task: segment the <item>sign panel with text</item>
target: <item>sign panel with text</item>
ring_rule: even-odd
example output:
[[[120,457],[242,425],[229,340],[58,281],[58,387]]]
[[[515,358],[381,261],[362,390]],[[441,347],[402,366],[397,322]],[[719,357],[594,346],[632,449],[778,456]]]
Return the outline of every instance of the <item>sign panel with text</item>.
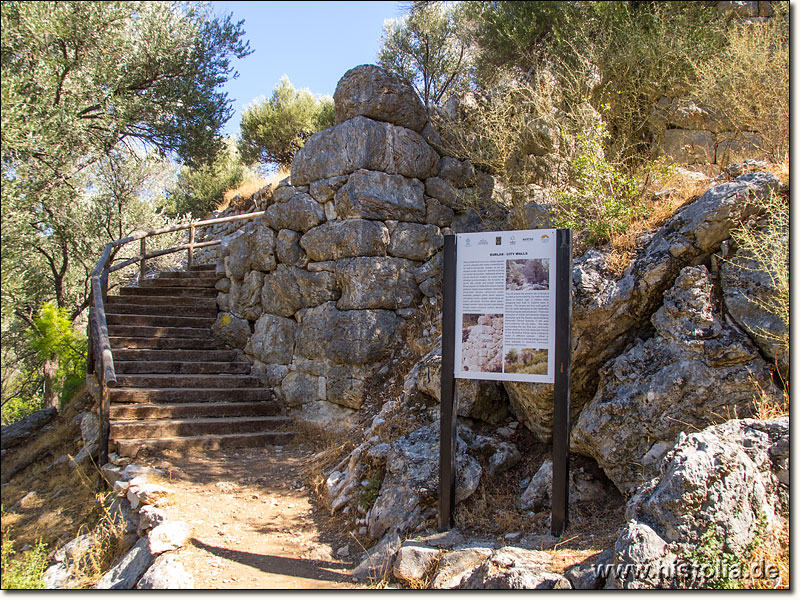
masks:
[[[456,318],[454,371],[456,378],[548,383],[554,383],[556,229],[541,229],[494,232],[465,233],[456,235]]]

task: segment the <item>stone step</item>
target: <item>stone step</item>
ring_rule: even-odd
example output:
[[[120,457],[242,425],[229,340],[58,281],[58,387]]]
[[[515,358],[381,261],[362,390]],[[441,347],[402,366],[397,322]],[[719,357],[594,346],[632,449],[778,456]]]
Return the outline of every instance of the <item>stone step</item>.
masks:
[[[188,271],[168,271],[160,272],[157,276],[158,279],[172,278],[189,279],[199,279],[212,281],[216,281],[218,277],[214,268],[210,270],[200,271],[196,270]]]
[[[110,409],[110,420],[115,421],[148,420],[162,419],[227,417],[246,416],[277,416],[281,411],[281,406],[277,401],[272,400],[268,401],[248,402],[214,402],[166,404],[111,404]]]
[[[177,361],[124,361],[115,356],[114,366],[117,374],[245,374],[249,375],[251,370],[250,362],[207,362],[197,361],[193,362]]]
[[[256,387],[224,388],[153,388],[113,388],[109,389],[110,399],[112,403],[154,404],[189,403],[215,403],[266,402],[274,399],[272,392],[266,388]]]
[[[249,375],[229,374],[214,374],[210,375],[198,374],[117,374],[117,387],[149,388],[226,388],[257,387],[261,385],[258,378]]]
[[[182,296],[165,296],[143,295],[139,296],[129,293],[123,296],[108,296],[106,302],[106,308],[112,307],[120,304],[129,305],[150,306],[163,305],[177,307],[213,308],[215,312],[217,308],[216,298],[207,297],[201,298],[197,298]],[[121,288],[124,289],[136,290],[140,288]]]
[[[119,440],[117,444],[117,452],[124,457],[135,457],[139,450],[145,447],[158,450],[166,449],[185,452],[197,450],[216,450],[230,448],[265,447],[271,445],[285,445],[294,437],[294,432],[261,432],[255,433],[199,436],[176,438],[135,439]]]
[[[179,288],[183,287],[192,288],[213,288],[216,283],[216,277],[192,277],[188,278],[182,277],[165,277],[161,275],[157,278],[145,279],[139,282],[139,288],[146,288],[158,287],[163,288]]]
[[[201,338],[166,338],[144,337],[118,336],[113,335],[109,337],[114,357],[119,349],[154,349],[165,350],[169,349],[192,350],[220,350],[227,349],[223,342],[213,337]]]
[[[237,351],[228,349],[222,350],[161,350],[149,349],[117,349],[113,350],[113,357],[116,365],[118,361],[173,361],[196,362],[237,362],[238,356]]]
[[[157,287],[153,286],[151,287],[123,287],[119,289],[120,295],[127,296],[172,296],[195,297],[201,298],[208,297],[216,297],[218,291],[213,287]]]
[[[217,315],[217,307],[209,305],[205,306],[199,305],[179,305],[157,304],[114,303],[106,306],[106,312],[107,316],[112,314],[123,315],[142,315],[165,316],[188,317],[202,317],[211,319],[212,324]]]
[[[237,417],[206,418],[163,419],[140,421],[115,421],[110,423],[110,437],[114,440],[137,438],[157,438],[210,435],[218,435],[272,431],[286,426],[291,423],[291,418],[279,416],[239,416]]]
[[[175,327],[159,327],[110,324],[108,327],[109,335],[116,337],[124,337],[163,338],[210,338],[211,334],[209,328]]]
[[[215,318],[190,316],[134,314],[118,314],[115,312],[106,312],[106,319],[109,326],[139,326],[156,327],[160,328],[169,327],[208,329],[214,324]]]

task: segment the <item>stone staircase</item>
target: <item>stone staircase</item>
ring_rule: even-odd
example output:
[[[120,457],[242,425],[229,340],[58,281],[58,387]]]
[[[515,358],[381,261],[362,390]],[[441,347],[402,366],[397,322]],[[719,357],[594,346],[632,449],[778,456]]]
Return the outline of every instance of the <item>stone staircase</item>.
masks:
[[[162,272],[156,278],[143,280],[139,286],[121,288],[119,296],[107,296],[106,315],[118,385],[110,390],[110,444],[120,455],[134,457],[141,448],[179,451],[259,446],[286,443],[293,435],[284,429],[291,419],[280,415],[281,406],[250,372],[250,364],[239,358],[237,352],[212,336],[211,329],[217,315],[215,266],[194,266],[187,272]]]

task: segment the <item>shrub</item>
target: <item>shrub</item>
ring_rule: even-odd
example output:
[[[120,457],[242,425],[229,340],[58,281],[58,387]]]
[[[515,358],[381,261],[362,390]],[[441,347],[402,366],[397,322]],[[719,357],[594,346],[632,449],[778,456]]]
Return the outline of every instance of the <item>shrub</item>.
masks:
[[[2,543],[2,589],[44,589],[43,575],[48,563],[48,556],[47,546],[40,541],[31,549],[24,552],[18,552],[13,549],[13,542],[6,531],[4,533]]]
[[[559,227],[572,228],[590,244],[608,241],[613,234],[624,232],[633,220],[646,214],[648,207],[641,201],[642,180],[634,174],[629,174],[604,158],[603,142],[609,135],[604,123],[599,122],[595,128],[577,136],[579,151],[573,162],[575,188],[557,193],[556,220]]]
[[[702,104],[729,122],[734,133],[759,132],[760,138],[757,144],[765,155],[778,163],[787,160],[789,149],[789,31],[788,2],[773,2],[777,15],[763,22],[732,21],[725,33],[725,48],[709,59],[695,62],[699,75],[695,95]]]
[[[244,111],[240,127],[240,139],[238,147],[243,160],[248,164],[253,162],[272,163],[280,167],[289,167],[296,151],[300,149],[308,138],[316,132],[335,125],[335,111],[333,100],[328,96],[317,97],[308,90],[296,90],[285,75],[275,87],[269,100],[262,98],[254,100]]]

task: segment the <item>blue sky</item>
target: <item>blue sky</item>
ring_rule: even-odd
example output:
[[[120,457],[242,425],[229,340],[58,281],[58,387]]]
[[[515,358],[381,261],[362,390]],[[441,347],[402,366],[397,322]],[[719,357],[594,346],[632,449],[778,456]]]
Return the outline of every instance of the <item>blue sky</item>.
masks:
[[[224,88],[233,102],[234,115],[226,125],[223,133],[230,136],[238,132],[242,109],[254,99],[262,95],[268,98],[282,75],[286,74],[296,89],[308,88],[314,93],[332,95],[338,81],[347,70],[360,64],[375,62],[385,19],[398,17],[405,13],[407,2],[347,1],[268,1],[220,1],[211,3],[216,14],[232,13],[235,21],[244,19],[245,36],[254,52],[243,60],[233,60],[233,66],[239,73],[239,77],[228,82]]]

